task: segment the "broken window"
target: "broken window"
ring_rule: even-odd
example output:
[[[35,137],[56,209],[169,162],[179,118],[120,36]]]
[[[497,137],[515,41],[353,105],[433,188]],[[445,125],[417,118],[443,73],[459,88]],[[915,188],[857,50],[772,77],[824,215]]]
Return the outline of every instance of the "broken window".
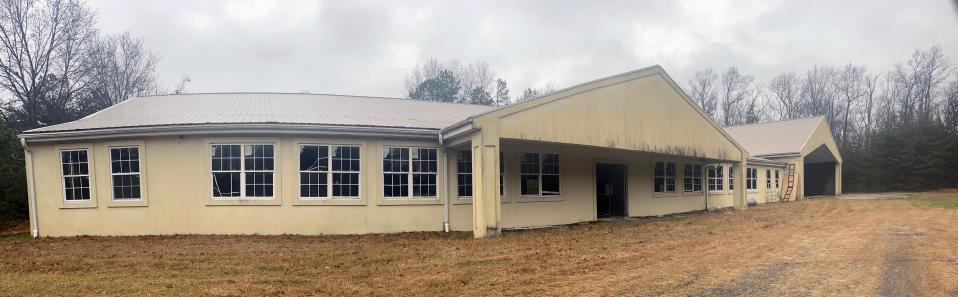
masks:
[[[556,196],[560,194],[560,173],[559,154],[523,153],[520,162],[520,187],[521,195],[532,196]]]
[[[138,147],[115,147],[110,149],[113,199],[117,200],[132,199],[141,199],[141,193],[140,162]]]
[[[675,179],[676,179],[675,162],[656,161],[654,165],[654,193],[669,193],[676,192]]]
[[[708,191],[723,191],[724,187],[724,174],[723,166],[719,165],[708,165]]]
[[[74,149],[72,150],[63,150],[60,152],[61,156],[61,163],[64,193],[64,199],[69,202],[83,201],[87,201],[91,199],[88,153],[88,149]]]
[[[267,198],[274,196],[274,146],[270,144],[213,144],[211,148],[213,198],[244,198],[248,197]]]
[[[383,151],[384,197],[434,198],[437,194],[436,186],[438,162],[436,149],[426,148],[386,147]]]
[[[702,166],[697,164],[684,164],[684,192],[702,192]]]
[[[300,150],[300,197],[307,198],[358,198],[360,186],[360,150],[359,146],[321,145],[301,145]]]

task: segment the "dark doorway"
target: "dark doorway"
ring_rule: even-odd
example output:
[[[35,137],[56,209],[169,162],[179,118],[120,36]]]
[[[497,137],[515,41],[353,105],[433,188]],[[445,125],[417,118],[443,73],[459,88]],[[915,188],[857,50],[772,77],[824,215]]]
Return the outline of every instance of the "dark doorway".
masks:
[[[835,162],[827,162],[825,163],[805,163],[804,173],[805,177],[804,182],[805,191],[805,196],[835,195]]]
[[[619,216],[626,216],[626,169],[625,165],[613,164],[596,164],[596,191],[597,215],[599,218]]]

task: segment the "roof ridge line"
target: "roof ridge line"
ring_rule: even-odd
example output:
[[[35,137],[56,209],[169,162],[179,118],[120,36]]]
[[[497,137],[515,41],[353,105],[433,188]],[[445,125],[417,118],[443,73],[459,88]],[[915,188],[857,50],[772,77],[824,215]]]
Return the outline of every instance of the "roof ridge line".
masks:
[[[794,121],[811,119],[820,118],[824,118],[824,116],[805,116],[807,117],[803,117],[781,120],[779,120],[763,122],[747,124],[742,124],[723,127],[726,128],[733,128],[737,127],[750,126],[766,124],[770,124],[783,122]]]
[[[201,95],[227,95],[250,94],[256,94],[263,95],[267,94],[276,95],[292,95],[315,96],[325,96],[346,97],[368,99],[401,100],[415,101],[422,102],[442,104],[448,104],[470,106],[477,106],[495,108],[496,106],[471,103],[447,102],[440,101],[422,100],[408,98],[377,96],[356,95],[344,94],[322,93],[281,92],[267,92],[245,91],[239,91],[235,92],[201,92],[193,93],[171,94],[159,94],[134,97],[130,99],[139,98],[164,97]]]

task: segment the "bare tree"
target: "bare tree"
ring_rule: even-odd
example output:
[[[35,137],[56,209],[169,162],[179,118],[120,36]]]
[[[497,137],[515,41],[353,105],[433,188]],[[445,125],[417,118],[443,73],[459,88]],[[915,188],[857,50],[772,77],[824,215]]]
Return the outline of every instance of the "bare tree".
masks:
[[[716,112],[718,100],[717,87],[718,75],[714,73],[712,67],[695,73],[694,78],[689,80],[691,99],[710,117],[714,117]]]
[[[795,72],[787,72],[779,75],[770,80],[767,87],[769,100],[771,108],[776,118],[780,120],[793,119],[801,116],[800,108],[801,108],[799,83],[800,85],[800,80],[798,76]]]
[[[406,78],[406,84],[407,94],[414,94],[425,82],[439,78],[440,74],[446,73],[451,75],[459,84],[459,88],[454,98],[444,98],[451,102],[481,104],[489,105],[494,103],[492,99],[495,88],[494,84],[496,81],[495,73],[486,63],[462,64],[457,60],[453,60],[443,63],[434,58],[419,66]]]
[[[875,109],[879,94],[877,93],[879,89],[878,85],[882,76],[879,74],[867,76],[864,81],[864,99],[861,110],[859,110],[861,119],[863,120],[862,125],[864,129],[863,134],[863,140],[866,144],[871,142],[871,138],[875,124]]]
[[[948,128],[954,133],[958,133],[958,74],[946,89],[944,98],[943,121]]]
[[[855,102],[866,95],[866,72],[864,67],[847,64],[837,71],[831,77],[831,83],[838,94],[842,101],[838,105],[841,126],[837,141],[840,147],[844,146],[848,135],[848,130],[850,125],[849,116],[854,114],[852,112]],[[836,115],[836,119],[839,119],[839,115]]]
[[[155,69],[159,60],[157,56],[143,47],[142,41],[132,36],[127,32],[120,35],[109,36],[101,39],[90,54],[95,71],[95,90],[98,94],[106,99],[107,106],[116,104],[135,96],[155,93],[158,87],[155,75]]]
[[[71,120],[79,116],[71,110],[76,104],[76,94],[85,88],[93,79],[91,66],[85,54],[94,44],[96,35],[94,14],[80,2],[69,0],[1,0],[0,5],[0,87],[12,96],[3,103],[1,112],[7,122],[19,130],[27,129]]]
[[[721,75],[720,96],[720,106],[722,114],[721,123],[725,126],[741,124],[745,122],[745,110],[748,108],[746,100],[749,99],[753,92],[751,85],[753,78],[750,76],[741,74],[736,67],[730,67]]]

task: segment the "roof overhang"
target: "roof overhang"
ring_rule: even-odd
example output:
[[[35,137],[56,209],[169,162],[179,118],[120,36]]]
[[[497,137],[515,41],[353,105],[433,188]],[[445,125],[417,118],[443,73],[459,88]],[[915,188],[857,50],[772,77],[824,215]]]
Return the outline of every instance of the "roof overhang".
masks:
[[[332,135],[341,136],[346,134],[354,136],[397,138],[411,138],[436,141],[439,131],[435,129],[365,126],[348,126],[301,124],[200,124],[196,125],[178,125],[148,126],[102,129],[24,133],[17,135],[23,140],[30,143],[43,142],[85,140],[108,138],[189,135],[227,134],[232,135],[285,134],[328,136]]]
[[[779,161],[765,159],[761,158],[750,157],[747,159],[748,164],[753,165],[751,164],[758,165],[777,167],[783,167],[787,166],[787,163]]]

